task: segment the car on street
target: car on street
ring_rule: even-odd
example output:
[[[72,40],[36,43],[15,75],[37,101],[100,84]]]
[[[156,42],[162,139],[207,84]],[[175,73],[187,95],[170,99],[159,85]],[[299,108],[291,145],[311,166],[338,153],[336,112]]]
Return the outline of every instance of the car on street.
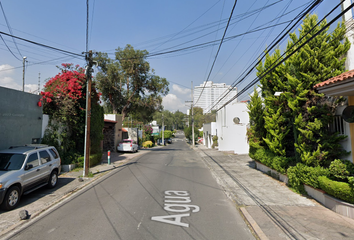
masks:
[[[53,189],[57,184],[59,175],[61,170],[61,160],[57,150],[54,146],[32,144],[34,145],[28,145],[15,147],[11,147],[8,149],[0,150],[0,205],[3,210],[13,210],[18,204],[22,195],[28,194],[41,187],[46,186]]]
[[[167,143],[171,144],[172,143],[172,139],[170,138],[168,138],[167,141]]]
[[[131,152],[133,153],[138,151],[138,146],[135,141],[134,141],[130,139],[124,139],[123,141],[118,144],[117,149],[120,152]]]

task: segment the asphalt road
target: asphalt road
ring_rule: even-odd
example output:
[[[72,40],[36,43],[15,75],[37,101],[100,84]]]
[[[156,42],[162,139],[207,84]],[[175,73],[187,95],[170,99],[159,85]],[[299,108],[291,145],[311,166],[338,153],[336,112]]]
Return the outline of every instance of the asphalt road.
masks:
[[[22,229],[10,239],[47,239],[139,239],[239,239],[255,239],[234,205],[225,195],[198,154],[183,141],[182,136],[177,136],[173,143],[136,158],[129,164],[113,171],[68,199]]]

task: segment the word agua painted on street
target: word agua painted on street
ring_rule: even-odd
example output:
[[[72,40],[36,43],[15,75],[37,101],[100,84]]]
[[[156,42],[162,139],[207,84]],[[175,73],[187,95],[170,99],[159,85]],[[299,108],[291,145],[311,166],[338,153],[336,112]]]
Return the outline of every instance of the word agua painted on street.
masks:
[[[182,218],[185,217],[189,217],[190,215],[190,211],[194,213],[196,213],[200,211],[200,206],[185,204],[187,203],[191,203],[191,200],[187,191],[165,191],[164,210],[174,213],[180,213],[182,214],[177,214],[164,216],[160,216],[152,217],[151,220],[175,225],[185,227],[189,227],[189,224],[182,222]]]

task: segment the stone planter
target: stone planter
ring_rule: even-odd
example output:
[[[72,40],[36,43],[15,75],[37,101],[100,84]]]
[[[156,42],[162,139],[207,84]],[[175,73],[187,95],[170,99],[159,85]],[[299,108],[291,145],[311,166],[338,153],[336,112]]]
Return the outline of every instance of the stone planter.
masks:
[[[64,172],[69,172],[73,170],[76,166],[75,164],[70,164],[66,165],[61,165],[61,171]]]
[[[305,184],[304,185],[305,189],[309,196],[310,196],[319,202],[326,207],[339,214],[350,218],[354,219],[354,205],[343,201],[333,197],[327,194],[322,190],[314,188]]]
[[[257,169],[273,177],[274,178],[283,182],[286,184],[288,184],[288,179],[287,175],[282,174],[276,171],[257,161],[255,161],[256,165],[256,169]]]

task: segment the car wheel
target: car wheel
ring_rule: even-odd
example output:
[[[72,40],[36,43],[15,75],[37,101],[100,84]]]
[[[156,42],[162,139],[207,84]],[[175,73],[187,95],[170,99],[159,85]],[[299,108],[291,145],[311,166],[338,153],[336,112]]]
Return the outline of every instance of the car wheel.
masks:
[[[18,204],[20,200],[20,191],[19,187],[15,186],[11,186],[13,187],[10,187],[6,194],[2,204],[1,207],[5,210],[11,210],[17,207]]]
[[[57,185],[58,179],[58,175],[56,171],[53,171],[50,176],[48,183],[48,188],[53,188]]]

